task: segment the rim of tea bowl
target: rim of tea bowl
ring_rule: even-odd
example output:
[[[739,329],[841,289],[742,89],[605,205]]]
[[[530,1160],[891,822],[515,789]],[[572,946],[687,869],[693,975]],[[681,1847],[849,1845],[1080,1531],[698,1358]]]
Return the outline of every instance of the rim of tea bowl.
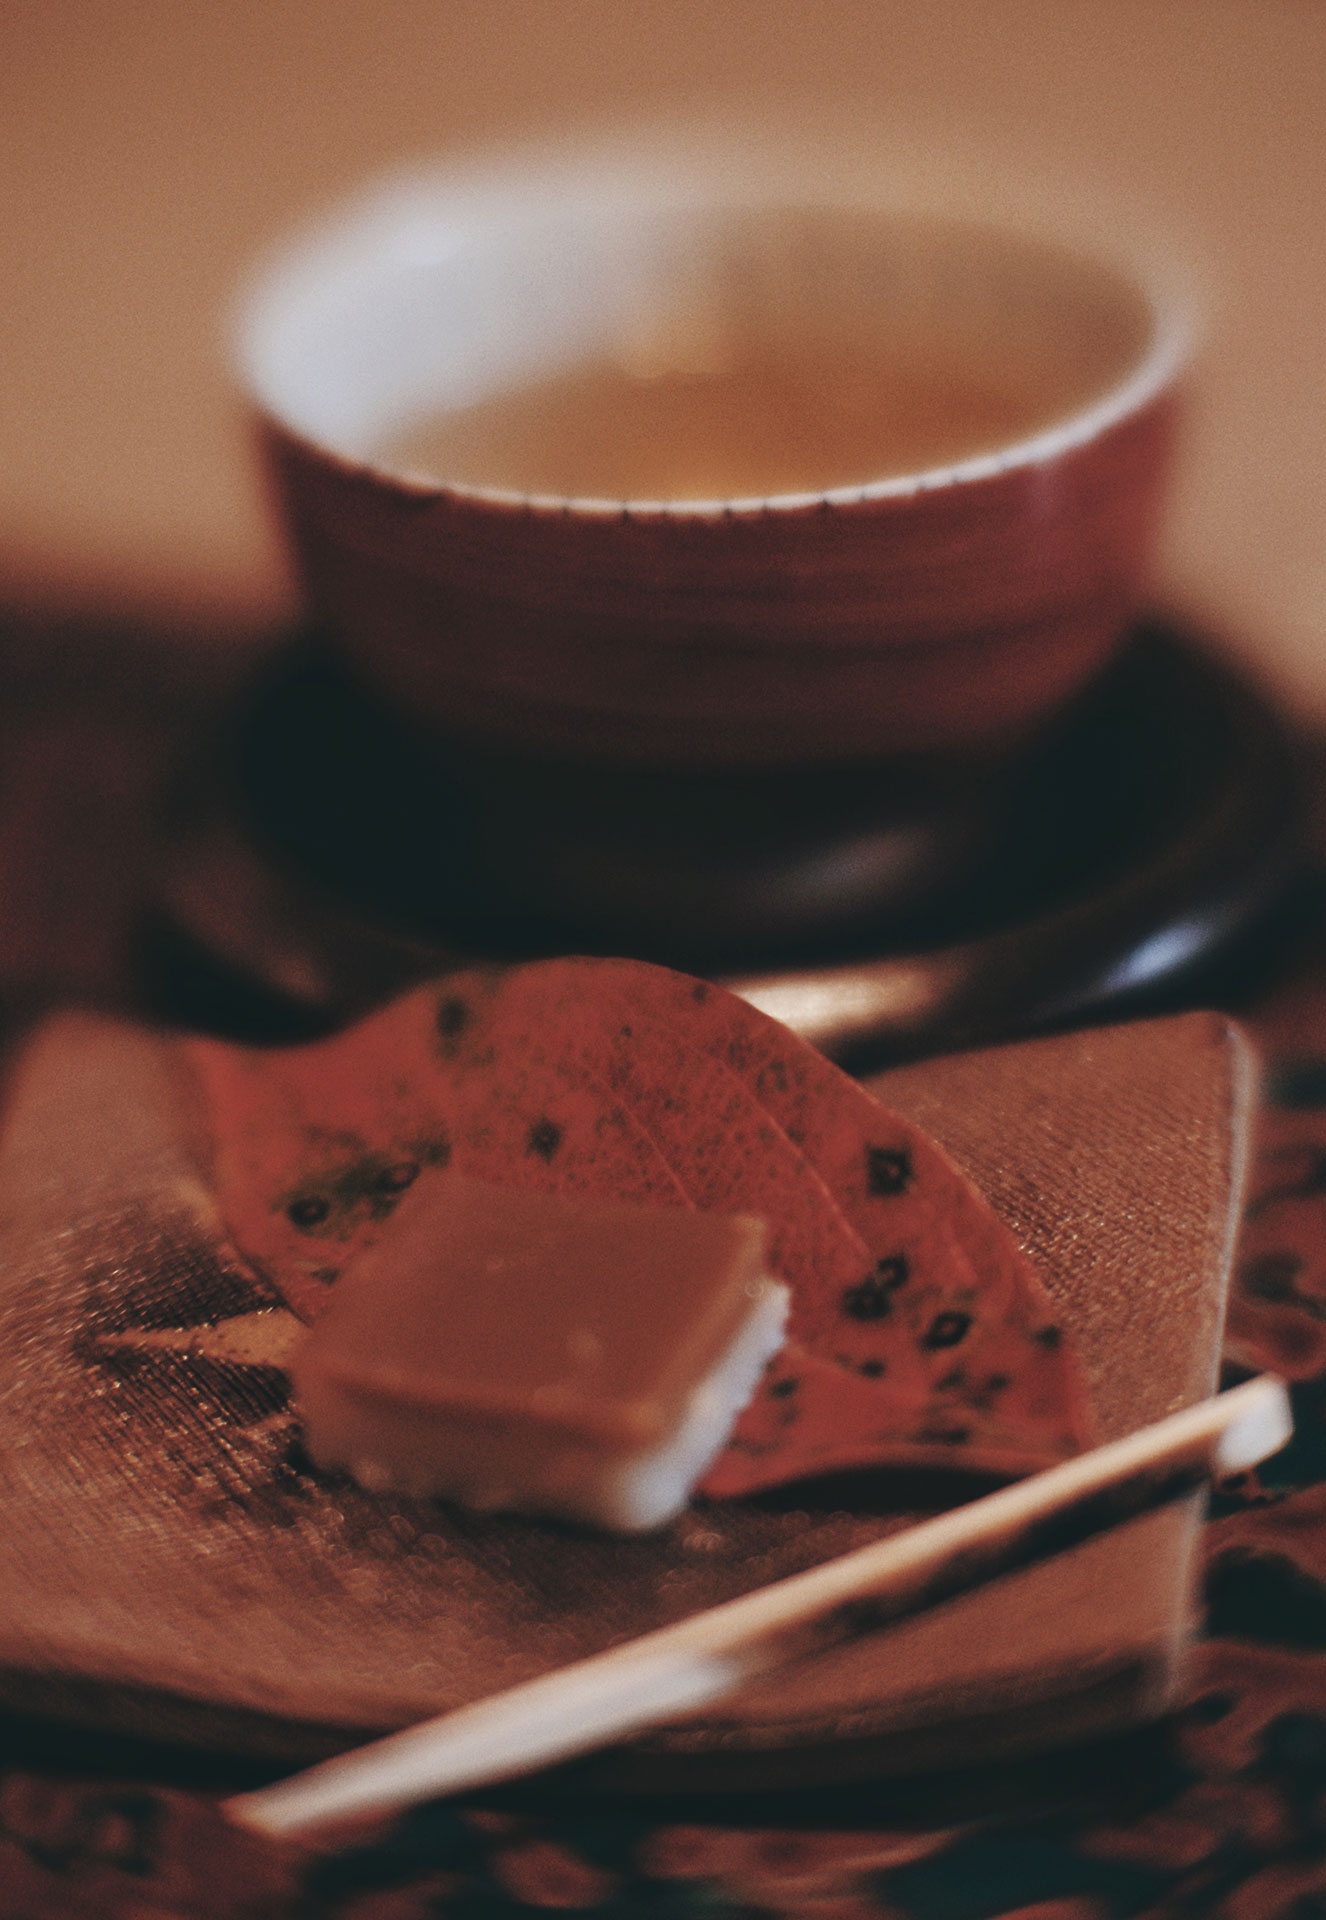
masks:
[[[1037,233],[878,205],[767,200],[658,179],[570,184],[537,175],[459,191],[444,178],[391,184],[331,218],[266,264],[241,304],[237,353],[312,616],[368,689],[443,739],[564,759],[682,767],[801,764],[1004,748],[1058,708],[1114,650],[1143,595],[1193,317],[1183,291]],[[408,421],[614,353],[691,364],[753,328],[771,352],[809,343],[818,351],[893,328],[916,344],[942,330],[950,357],[1018,357],[1020,373],[1049,367],[1066,402],[992,449],[813,490],[722,498],[651,499],[512,491],[393,467],[381,450]]]

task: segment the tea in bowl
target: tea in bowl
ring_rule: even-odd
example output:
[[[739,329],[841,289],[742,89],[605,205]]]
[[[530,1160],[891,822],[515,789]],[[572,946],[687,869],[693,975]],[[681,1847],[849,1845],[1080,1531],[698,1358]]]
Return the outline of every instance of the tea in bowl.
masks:
[[[1014,742],[1081,685],[1116,646],[1143,594],[1174,421],[1186,326],[1179,305],[1114,265],[1033,235],[874,206],[768,204],[664,180],[541,182],[533,176],[462,195],[427,181],[383,189],[271,264],[246,301],[239,355],[313,615],[364,684],[443,739],[567,761],[680,768],[811,765]]]

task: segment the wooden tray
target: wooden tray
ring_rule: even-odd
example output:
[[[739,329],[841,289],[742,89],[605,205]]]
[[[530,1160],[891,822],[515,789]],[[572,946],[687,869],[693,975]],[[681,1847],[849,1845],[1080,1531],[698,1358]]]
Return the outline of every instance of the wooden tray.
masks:
[[[920,1489],[904,1511],[869,1510],[860,1488],[800,1487],[789,1497],[693,1508],[664,1535],[628,1541],[369,1496],[306,1469],[279,1371],[261,1363],[262,1299],[225,1254],[189,1149],[168,1041],[102,1020],[71,1015],[39,1032],[14,1069],[0,1154],[0,1460],[0,1699],[23,1711],[249,1755],[304,1759],[487,1693],[873,1539],[923,1509]],[[932,1132],[975,1177],[1033,1255],[1080,1343],[1105,1439],[1210,1392],[1247,1145],[1252,1075],[1247,1049],[1225,1020],[1198,1014],[936,1061],[885,1075],[879,1094]],[[1162,1709],[1180,1684],[1197,1508],[1189,1500],[865,1646],[824,1658],[704,1719],[665,1730],[581,1771],[625,1788],[773,1784],[952,1763],[1096,1733]]]

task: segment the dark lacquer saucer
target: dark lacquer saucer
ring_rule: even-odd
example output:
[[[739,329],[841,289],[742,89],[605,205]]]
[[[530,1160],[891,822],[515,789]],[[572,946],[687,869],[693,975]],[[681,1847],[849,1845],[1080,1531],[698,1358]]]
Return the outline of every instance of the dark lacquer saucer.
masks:
[[[177,799],[174,848],[147,957],[162,1012],[227,1031],[272,1036],[319,1031],[429,971],[474,960],[578,951],[635,955],[719,978],[806,985],[821,1012],[800,1025],[831,1049],[864,1049],[880,1061],[1183,999],[1283,897],[1296,865],[1292,749],[1278,721],[1250,689],[1182,635],[1151,624],[1139,629],[1110,669],[1020,755],[975,766],[916,761],[730,774],[622,771],[444,749],[380,707],[313,637],[292,646],[237,707],[217,762],[193,773]]]

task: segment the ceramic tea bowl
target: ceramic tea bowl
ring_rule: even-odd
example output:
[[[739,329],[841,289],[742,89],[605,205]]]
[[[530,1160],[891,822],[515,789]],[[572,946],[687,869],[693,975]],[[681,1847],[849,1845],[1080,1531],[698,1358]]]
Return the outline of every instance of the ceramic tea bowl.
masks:
[[[1145,591],[1188,328],[1182,303],[1114,264],[1029,234],[867,206],[772,204],[660,179],[544,179],[533,173],[462,193],[428,179],[382,188],[287,249],[258,276],[242,309],[239,356],[312,615],[373,692],[444,739],[587,763],[689,767],[810,765],[1016,741],[1085,681],[1115,646]],[[434,453],[417,454],[421,426],[439,432]]]

